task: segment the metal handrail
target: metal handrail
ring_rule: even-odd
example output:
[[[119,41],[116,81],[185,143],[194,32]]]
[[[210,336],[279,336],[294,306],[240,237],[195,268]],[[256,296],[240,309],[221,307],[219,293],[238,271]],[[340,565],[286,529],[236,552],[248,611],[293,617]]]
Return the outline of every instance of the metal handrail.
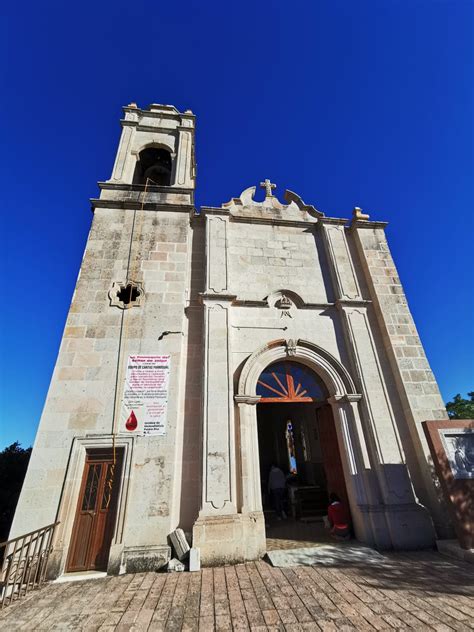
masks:
[[[44,582],[50,553],[51,553],[54,534],[59,521],[36,530],[0,543],[0,551],[5,548],[3,562],[0,573],[0,609],[12,602],[25,596],[29,590],[37,588]]]

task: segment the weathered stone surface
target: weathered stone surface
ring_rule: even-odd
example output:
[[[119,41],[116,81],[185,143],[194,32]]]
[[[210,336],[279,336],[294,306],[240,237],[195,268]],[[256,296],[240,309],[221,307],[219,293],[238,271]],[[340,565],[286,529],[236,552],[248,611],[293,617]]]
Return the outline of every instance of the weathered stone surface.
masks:
[[[175,529],[169,536],[175,552],[177,557],[181,561],[188,555],[190,548],[183,530],[181,529]]]
[[[189,552],[189,571],[192,572],[201,571],[200,556],[200,549],[196,547],[192,547]]]
[[[172,558],[168,563],[167,568],[167,572],[181,572],[185,571],[185,565],[181,561],[176,558]]]
[[[169,547],[163,546],[158,547],[154,546],[130,547],[125,549],[123,555],[122,562],[125,572],[130,573],[138,573],[150,571],[156,571],[164,567],[170,559],[170,551]]]

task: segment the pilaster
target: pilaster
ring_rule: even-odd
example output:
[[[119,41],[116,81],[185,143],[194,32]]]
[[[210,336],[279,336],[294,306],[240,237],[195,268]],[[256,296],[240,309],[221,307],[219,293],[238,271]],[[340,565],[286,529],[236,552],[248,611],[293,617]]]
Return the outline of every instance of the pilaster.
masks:
[[[239,421],[241,497],[241,509],[242,513],[248,513],[263,510],[262,505],[260,478],[260,470],[258,446],[258,436],[256,406],[260,400],[260,396],[242,396],[236,395],[234,399],[238,407]]]
[[[213,294],[228,293],[228,262],[227,245],[228,217],[224,214],[206,214],[206,246],[207,263],[206,267],[207,273],[207,292]]]
[[[352,223],[351,233],[370,295],[378,325],[382,334],[383,342],[403,409],[410,437],[416,457],[415,467],[419,469],[423,483],[417,486],[417,493],[421,501],[430,508],[439,535],[446,535],[446,520],[442,514],[436,490],[433,484],[431,470],[429,466],[429,450],[421,424],[425,419],[447,419],[447,414],[435,378],[431,370],[418,334],[386,239],[384,223],[359,220]]]
[[[359,411],[359,403],[362,395],[358,395],[332,396],[328,401],[332,408],[338,441],[348,494],[355,533],[358,540],[381,549],[391,548],[392,544],[386,519],[381,502],[378,482],[371,467]]]
[[[345,224],[346,220],[324,218],[319,220],[319,223],[322,227],[324,237],[324,241],[330,261],[332,262],[331,273],[336,294],[339,299],[344,300],[360,300],[362,297],[350,254],[347,241]]]
[[[130,108],[125,108],[125,119],[122,123],[122,131],[118,149],[112,173],[112,181],[114,184],[126,181],[126,179],[124,179],[126,162],[131,150],[133,143],[133,139],[135,132],[135,126],[130,122],[138,120],[137,113]]]
[[[192,188],[194,185],[193,177],[194,179],[193,150],[193,120],[186,118],[182,118],[181,125],[178,129],[178,146],[175,176],[172,182],[177,186],[181,188]]]
[[[362,397],[361,404],[364,435],[374,479],[370,481],[370,487],[378,498],[379,505],[376,511],[383,511],[386,515],[386,523],[394,548],[431,544],[434,540],[434,534],[430,519],[425,509],[416,503],[414,492],[406,464],[406,460],[397,425],[382,369],[369,318],[370,301],[364,300],[359,287],[347,241],[347,229],[342,226],[339,220],[324,220],[320,221],[323,226],[328,257],[332,271],[337,306],[341,314],[346,342],[351,358],[354,373],[357,377]],[[403,526],[403,519],[409,520],[413,524],[423,525],[423,534],[420,538],[413,530],[406,530]]]
[[[204,374],[203,445],[203,476],[202,507],[199,516],[228,514],[237,512],[235,488],[236,479],[235,464],[235,443],[229,341],[229,310],[232,297],[217,296],[210,298],[208,294],[204,301],[205,316],[204,321],[204,337],[205,351]]]

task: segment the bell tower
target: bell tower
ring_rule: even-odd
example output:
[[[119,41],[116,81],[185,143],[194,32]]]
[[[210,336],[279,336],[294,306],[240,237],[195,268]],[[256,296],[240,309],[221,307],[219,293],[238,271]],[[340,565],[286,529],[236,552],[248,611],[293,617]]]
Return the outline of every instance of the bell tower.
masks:
[[[198,436],[201,385],[195,376],[200,375],[201,309],[191,304],[202,289],[204,234],[194,210],[195,169],[194,146],[195,117],[189,109],[182,113],[172,106],[153,104],[143,110],[134,103],[125,107],[119,144],[110,179],[99,183],[100,195],[92,201],[93,218],[46,403],[12,529],[12,538],[59,520],[55,544],[50,559],[52,577],[75,568],[93,569],[100,548],[102,569],[109,572],[160,567],[170,557],[167,536],[180,522],[190,528],[199,498],[196,490],[199,463],[195,441],[185,445],[188,436]],[[111,510],[111,531],[101,531],[100,522],[89,522],[91,536],[83,530],[80,480],[88,480],[89,467],[108,475],[102,489],[112,490],[118,500]],[[97,515],[97,503],[109,503],[105,500],[95,500],[87,516]],[[83,556],[75,542],[89,543]],[[181,485],[186,491],[186,501],[181,501]]]
[[[195,174],[196,170],[194,148],[195,116],[189,109],[182,114],[172,105],[151,104],[148,109],[141,109],[134,102],[123,108],[124,117],[121,121],[122,132],[114,165],[110,179],[105,182],[98,182],[101,192],[99,200],[93,200],[94,208],[116,206],[117,201],[129,202],[140,201],[140,194],[146,188],[148,202],[163,205],[194,205]]]

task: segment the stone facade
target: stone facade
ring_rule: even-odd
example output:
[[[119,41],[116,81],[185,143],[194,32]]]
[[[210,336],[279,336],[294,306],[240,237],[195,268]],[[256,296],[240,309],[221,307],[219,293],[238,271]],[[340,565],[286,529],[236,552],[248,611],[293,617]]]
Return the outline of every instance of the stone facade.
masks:
[[[65,571],[86,452],[114,445],[124,453],[117,512],[108,565],[109,572],[155,568],[169,558],[168,534],[181,526],[200,550],[203,565],[256,559],[265,552],[265,532],[260,485],[256,385],[260,374],[270,363],[289,358],[310,368],[324,380],[333,412],[356,537],[379,548],[413,548],[432,545],[436,536],[448,533],[440,511],[421,421],[446,417],[439,391],[425,356],[385,238],[384,223],[372,221],[355,208],[353,221],[328,217],[287,190],[281,204],[267,181],[265,201],[254,201],[255,186],[218,208],[195,209],[194,114],[155,104],[143,111],[134,104],[124,108],[121,139],[111,179],[100,184],[101,196],[93,201],[93,221],[33,452],[11,533],[12,537],[60,519],[53,550],[51,575]],[[125,431],[119,420],[128,355],[170,355],[170,372],[166,433],[156,437]],[[167,151],[171,166],[167,183],[137,182],[137,165],[147,148]],[[139,289],[139,300],[125,310],[117,291],[128,283]]]

